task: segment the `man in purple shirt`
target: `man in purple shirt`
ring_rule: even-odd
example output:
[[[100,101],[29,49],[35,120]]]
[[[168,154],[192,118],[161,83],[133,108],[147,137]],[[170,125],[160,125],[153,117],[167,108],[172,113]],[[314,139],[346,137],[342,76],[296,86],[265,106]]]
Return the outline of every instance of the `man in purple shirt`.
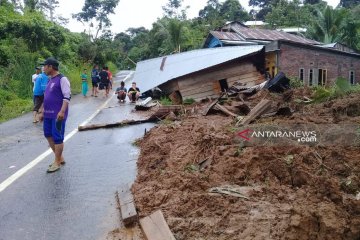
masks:
[[[49,79],[44,95],[43,109],[41,118],[44,122],[43,126],[44,134],[55,155],[55,160],[49,167],[47,171],[50,173],[59,170],[61,165],[65,163],[64,159],[62,155],[64,147],[63,139],[64,141],[65,124],[67,119],[69,102],[71,97],[70,82],[66,77],[59,73],[59,62],[53,58],[49,58],[41,65],[44,65],[44,72],[48,75]]]

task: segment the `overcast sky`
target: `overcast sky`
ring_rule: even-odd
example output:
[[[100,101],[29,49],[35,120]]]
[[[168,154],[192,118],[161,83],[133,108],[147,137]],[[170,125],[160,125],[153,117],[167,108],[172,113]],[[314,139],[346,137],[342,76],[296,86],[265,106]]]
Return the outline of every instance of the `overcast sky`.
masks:
[[[169,0],[120,0],[120,1],[115,11],[115,14],[110,17],[112,24],[111,31],[115,33],[123,32],[130,27],[140,27],[142,26],[148,29],[151,29],[152,23],[156,21],[157,18],[162,17],[163,12],[162,8]],[[59,0],[59,8],[57,9],[57,13],[70,20],[69,24],[65,26],[74,32],[82,32],[85,28],[82,24],[71,18],[71,14],[74,13],[80,12],[85,0]],[[193,18],[197,16],[199,11],[207,4],[207,0],[184,0],[183,6],[190,6],[187,12],[188,14],[188,18]],[[330,6],[336,7],[340,0],[326,0]],[[248,6],[248,0],[239,0],[240,4],[248,10],[251,10]],[[220,2],[224,2],[224,0],[220,0]]]

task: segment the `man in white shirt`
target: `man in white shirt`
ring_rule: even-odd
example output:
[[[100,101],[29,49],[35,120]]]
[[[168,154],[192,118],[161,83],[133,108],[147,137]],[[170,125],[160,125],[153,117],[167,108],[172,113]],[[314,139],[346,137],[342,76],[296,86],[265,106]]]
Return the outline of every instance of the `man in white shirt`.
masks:
[[[41,72],[41,68],[40,67],[36,67],[35,70],[36,71],[35,74],[32,75],[33,90],[34,90],[35,82],[35,81],[37,77]]]

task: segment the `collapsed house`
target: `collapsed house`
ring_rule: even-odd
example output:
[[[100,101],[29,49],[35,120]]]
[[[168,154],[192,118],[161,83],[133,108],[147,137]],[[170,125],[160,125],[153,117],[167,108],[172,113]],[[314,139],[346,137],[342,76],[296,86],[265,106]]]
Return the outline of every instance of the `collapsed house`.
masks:
[[[161,57],[138,62],[134,76],[134,80],[143,92],[148,91],[158,86],[166,95],[170,94],[180,102],[187,99],[193,99],[196,101],[210,97],[218,97],[220,93],[225,91],[236,82],[240,83],[244,86],[249,87],[262,83],[265,79],[264,75],[265,71],[265,50],[264,46],[237,46],[225,48],[212,48],[195,50]]]
[[[297,35],[292,34],[282,31],[251,28],[239,22],[232,22],[225,25],[217,31],[211,31],[205,41],[203,48],[212,48],[234,46],[261,45],[266,46],[265,61],[266,69],[273,78],[279,71],[283,72],[289,77],[296,77],[307,86],[330,85],[339,77],[347,79],[350,84],[360,83],[360,79],[356,76],[360,76],[360,55],[357,51],[339,43],[325,44]]]

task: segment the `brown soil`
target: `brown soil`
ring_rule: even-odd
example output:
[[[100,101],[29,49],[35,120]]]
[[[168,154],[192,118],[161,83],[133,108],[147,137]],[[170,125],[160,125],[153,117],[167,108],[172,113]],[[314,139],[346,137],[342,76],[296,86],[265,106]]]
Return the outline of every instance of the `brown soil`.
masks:
[[[201,107],[195,106],[188,111],[191,115],[170,123],[166,121],[151,130],[139,143],[141,151],[138,163],[138,176],[132,188],[137,209],[141,218],[158,209],[162,210],[170,228],[178,240],[202,239],[206,240],[259,239],[360,239],[360,201],[355,199],[355,195],[360,189],[360,150],[356,147],[312,147],[308,146],[266,147],[242,147],[234,136],[234,123],[231,118],[218,114],[204,117],[196,114]],[[355,94],[325,103],[306,105],[295,100],[305,95],[311,98],[311,93],[305,89],[294,91],[291,101],[283,95],[279,95],[261,92],[248,101],[254,105],[264,97],[277,100],[280,105],[290,106],[296,112],[290,117],[272,117],[259,119],[258,122],[281,123],[360,123],[360,94]],[[233,196],[210,193],[208,189],[225,185],[236,185],[247,199]],[[198,165],[205,160],[209,166],[200,170]]]

